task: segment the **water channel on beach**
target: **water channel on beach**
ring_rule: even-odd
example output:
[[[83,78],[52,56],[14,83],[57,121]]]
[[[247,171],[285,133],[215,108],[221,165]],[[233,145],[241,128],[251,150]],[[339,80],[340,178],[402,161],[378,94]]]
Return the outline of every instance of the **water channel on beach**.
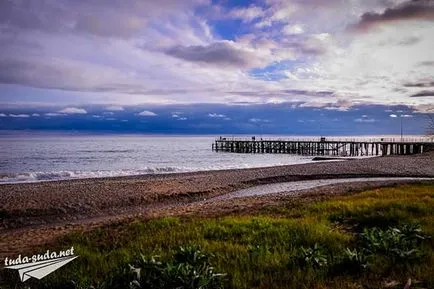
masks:
[[[372,178],[358,178],[336,179],[323,179],[299,181],[275,183],[256,186],[236,191],[231,193],[216,197],[212,199],[213,201],[247,197],[273,194],[282,193],[288,193],[330,185],[345,183],[362,182],[394,181],[413,181],[418,180],[422,181],[427,180],[434,180],[434,178],[426,178],[404,177],[376,177]]]

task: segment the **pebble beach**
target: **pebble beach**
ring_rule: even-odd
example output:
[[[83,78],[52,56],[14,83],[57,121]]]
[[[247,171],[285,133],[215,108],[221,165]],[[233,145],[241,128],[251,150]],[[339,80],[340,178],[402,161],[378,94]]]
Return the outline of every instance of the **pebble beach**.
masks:
[[[224,208],[229,211],[241,203],[247,206],[251,203],[261,203],[268,198],[276,201],[276,196],[266,196],[236,201],[204,204],[204,201],[242,189],[264,184],[305,180],[371,177],[434,177],[434,152],[410,156],[391,156],[340,161],[319,162],[306,164],[260,168],[157,175],[150,175],[29,183],[0,185],[0,236],[2,240],[0,246],[0,255],[9,254],[31,242],[38,242],[36,236],[40,237],[39,243],[47,241],[47,236],[54,237],[64,234],[74,227],[89,228],[138,216],[157,216],[182,214],[187,211],[206,214],[212,214]],[[340,184],[338,191],[342,192],[349,188],[353,191],[363,187],[386,185],[394,182],[390,181],[366,183],[361,182]],[[331,191],[327,186],[321,190],[310,190],[310,192]],[[206,207],[206,211],[197,208]]]

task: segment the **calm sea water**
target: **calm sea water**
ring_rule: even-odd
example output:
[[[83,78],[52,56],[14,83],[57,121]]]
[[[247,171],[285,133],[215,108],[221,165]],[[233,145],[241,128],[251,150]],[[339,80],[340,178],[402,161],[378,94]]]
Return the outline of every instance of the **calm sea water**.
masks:
[[[129,175],[200,171],[239,168],[265,167],[269,166],[311,162],[311,158],[291,155],[240,154],[220,153],[212,152],[211,147],[214,140],[214,136],[186,137],[147,136],[105,135],[39,135],[0,135],[0,183],[9,183],[96,177],[123,176]]]
[[[28,182],[67,179],[152,174],[243,168],[264,167],[278,165],[297,164],[311,162],[311,157],[281,154],[250,154],[218,153],[212,151],[211,146],[216,136],[153,136],[131,135],[71,135],[39,134],[31,134],[0,134],[0,183]],[[269,136],[274,139],[279,136]],[[307,136],[302,139],[312,139]]]

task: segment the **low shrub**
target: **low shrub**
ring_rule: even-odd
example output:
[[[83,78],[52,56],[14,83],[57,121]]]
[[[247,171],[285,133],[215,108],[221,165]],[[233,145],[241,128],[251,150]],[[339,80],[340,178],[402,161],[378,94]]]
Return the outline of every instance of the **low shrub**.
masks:
[[[395,227],[391,227],[385,230],[380,229],[375,227],[370,229],[364,229],[363,233],[359,234],[358,238],[359,246],[368,254],[380,254],[391,259],[393,263],[398,262],[408,262],[412,260],[419,259],[421,256],[420,246],[422,241],[429,237],[422,232],[420,225],[416,224],[407,224],[397,228]]]
[[[327,252],[324,247],[316,243],[313,247],[306,248],[302,247],[301,246],[299,255],[298,262],[300,265],[309,266],[313,268],[317,268],[326,267],[328,264],[328,256]]]
[[[127,275],[131,278],[129,284],[131,289],[147,288],[151,289],[170,288],[197,289],[214,289],[223,288],[223,283],[225,274],[217,273],[211,265],[210,260],[212,255],[204,253],[198,246],[187,246],[185,247],[180,247],[178,251],[174,254],[173,260],[164,262],[158,261],[158,257],[145,258],[144,255],[137,266],[130,266],[130,273]]]

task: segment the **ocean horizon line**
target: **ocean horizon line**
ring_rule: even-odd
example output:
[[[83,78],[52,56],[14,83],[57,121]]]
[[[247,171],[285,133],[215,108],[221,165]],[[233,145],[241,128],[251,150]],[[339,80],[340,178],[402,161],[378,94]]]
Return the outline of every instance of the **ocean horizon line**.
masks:
[[[387,138],[394,137],[401,137],[401,134],[325,134],[321,133],[315,134],[290,134],[284,133],[280,134],[274,133],[211,133],[199,133],[195,134],[187,133],[170,133],[130,132],[108,131],[81,131],[59,130],[0,130],[0,136],[11,135],[52,135],[75,136],[109,136],[113,135],[124,136],[138,136],[161,137],[216,137],[220,136],[225,137],[235,137],[239,136],[246,137],[253,137],[251,136],[260,137],[283,137],[281,136],[290,137],[383,137]],[[403,137],[429,137],[429,136],[422,134],[404,134]]]

